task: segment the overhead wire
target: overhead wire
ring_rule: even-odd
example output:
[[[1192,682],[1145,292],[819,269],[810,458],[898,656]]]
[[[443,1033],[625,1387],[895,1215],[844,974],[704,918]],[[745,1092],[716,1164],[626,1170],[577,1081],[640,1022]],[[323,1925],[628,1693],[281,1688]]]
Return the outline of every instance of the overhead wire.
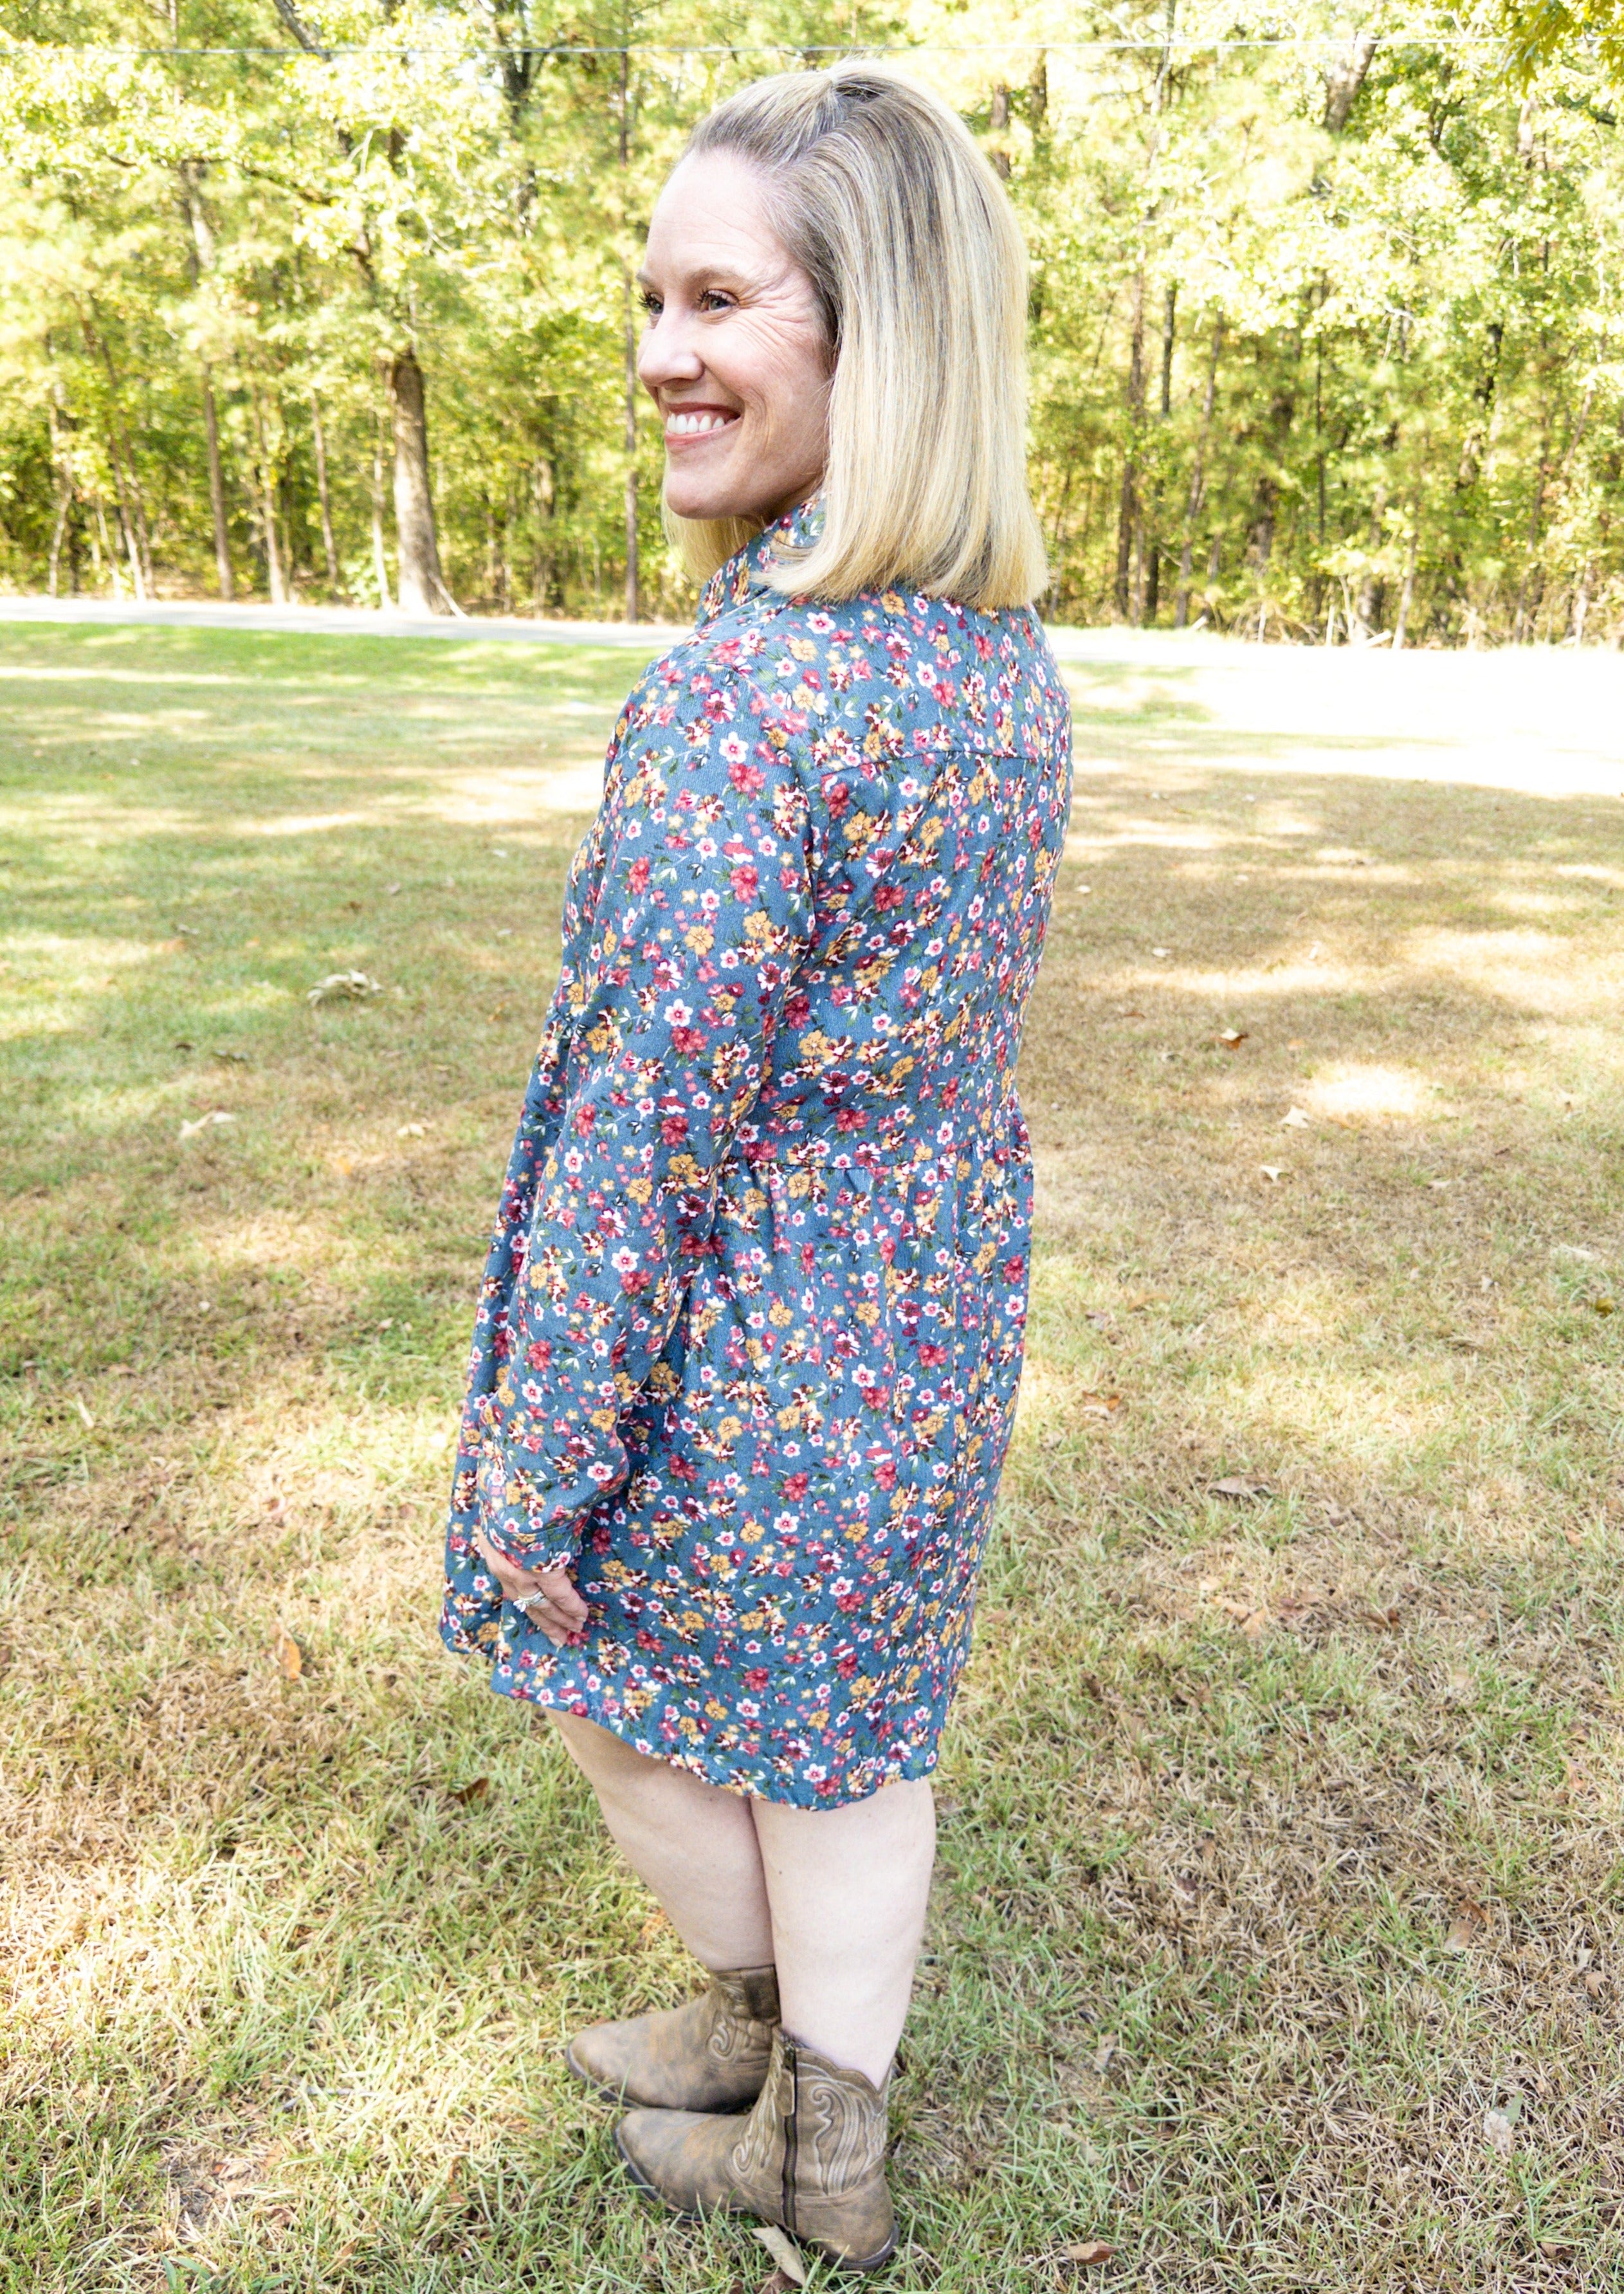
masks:
[[[594,45],[522,42],[460,47],[457,56],[607,59],[634,56],[712,57],[759,55],[835,56],[994,55],[1040,53],[1085,54],[1182,52],[1191,53],[1313,50],[1342,54],[1348,45],[1346,35],[1296,35],[1209,39],[1176,33],[1164,37],[1077,40],[1029,39],[962,44],[766,43],[664,44],[636,42]],[[241,57],[273,58],[288,61],[324,61],[357,55],[412,57],[437,53],[437,43],[339,44],[303,51],[284,45],[238,45],[189,47],[90,42],[36,43],[0,42],[0,60],[73,54],[175,60]],[[1384,49],[1440,46],[1493,49],[1505,44],[1489,34],[1425,30],[1383,37]]]

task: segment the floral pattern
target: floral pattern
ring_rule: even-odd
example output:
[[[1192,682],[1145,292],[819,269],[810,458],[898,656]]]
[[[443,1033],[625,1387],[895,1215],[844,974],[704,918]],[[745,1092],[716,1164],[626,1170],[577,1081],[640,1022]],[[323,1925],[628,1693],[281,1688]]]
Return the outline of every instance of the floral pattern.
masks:
[[[496,1690],[591,1718],[637,1748],[739,1793],[807,1806],[840,1805],[934,1768],[948,1703],[968,1652],[977,1571],[1012,1420],[1023,1348],[1031,1206],[1031,1156],[1013,1073],[1069,812],[1068,704],[1036,617],[887,592],[827,606],[766,586],[774,551],[806,541],[816,510],[786,519],[723,567],[705,591],[695,632],[644,673],[616,728],[600,814],[574,860],[565,902],[562,971],[525,1101],[479,1299],[453,1488],[443,1636],[453,1650],[490,1659]],[[569,1566],[591,1618],[560,1649],[509,1604],[471,1544],[474,1529],[525,1566]]]

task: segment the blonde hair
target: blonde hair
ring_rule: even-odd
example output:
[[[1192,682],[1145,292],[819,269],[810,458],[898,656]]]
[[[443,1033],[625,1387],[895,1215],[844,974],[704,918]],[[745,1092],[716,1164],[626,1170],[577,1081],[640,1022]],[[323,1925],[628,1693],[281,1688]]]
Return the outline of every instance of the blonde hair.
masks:
[[[718,106],[696,128],[684,156],[728,150],[764,172],[771,224],[816,288],[835,354],[821,533],[809,549],[785,555],[770,579],[779,591],[836,600],[896,586],[990,610],[1028,604],[1048,582],[1045,554],[1024,470],[1026,261],[1018,224],[1000,184],[954,111],[903,75],[856,61],[755,81]],[[761,528],[755,520],[684,520],[666,512],[667,531],[686,572],[702,582]]]

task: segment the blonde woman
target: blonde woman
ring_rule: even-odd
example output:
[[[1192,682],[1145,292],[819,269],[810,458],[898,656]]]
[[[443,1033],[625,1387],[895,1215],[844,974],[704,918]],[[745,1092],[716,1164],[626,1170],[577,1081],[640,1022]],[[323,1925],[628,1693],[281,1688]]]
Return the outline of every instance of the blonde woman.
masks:
[[[664,418],[670,529],[703,590],[696,629],[634,688],[610,747],[601,812],[575,860],[565,906],[563,969],[528,1091],[479,1305],[449,1542],[446,1641],[492,1661],[494,1687],[546,1710],[595,1790],[609,1830],[711,1980],[686,2006],[580,2033],[567,2054],[576,2076],[625,2106],[616,2143],[634,2183],[679,2211],[738,2210],[779,2224],[846,2268],[874,2268],[896,2243],[884,2166],[887,2088],[925,1920],[935,1835],[929,1778],[969,1639],[977,1571],[1008,1433],[1022,1353],[1032,1173],[1014,1067],[1068,814],[1068,708],[1031,603],[1045,575],[1023,463],[1023,248],[1002,190],[953,113],[901,76],[855,62],[750,85],[703,121],[657,203],[648,240],[641,377]]]

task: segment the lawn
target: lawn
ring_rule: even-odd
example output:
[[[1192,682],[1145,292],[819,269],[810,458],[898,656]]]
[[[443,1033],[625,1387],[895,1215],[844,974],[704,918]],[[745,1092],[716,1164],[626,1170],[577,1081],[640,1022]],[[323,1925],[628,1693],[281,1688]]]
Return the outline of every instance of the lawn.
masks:
[[[1457,2294],[1624,2284],[1624,1721],[1618,1659],[1624,1493],[1624,802],[1370,778],[1355,736],[1236,743],[1180,674],[1078,667],[1080,772],[1072,844],[1021,1070],[1041,1173],[1030,1364],[971,1669],[947,1742],[936,1907],[897,2096],[895,2176],[905,2243],[887,2286],[979,2294],[1058,2287]],[[168,630],[0,630],[6,1209],[0,1777],[0,2290],[755,2292],[772,2266],[746,2227],[667,2225],[617,2180],[604,2114],[563,2075],[559,2043],[579,2021],[681,1997],[689,1970],[542,1728],[486,1692],[435,1637],[441,1507],[473,1288],[555,953],[560,883],[632,659],[623,652]],[[310,1003],[317,982],[355,971],[379,992]]]

